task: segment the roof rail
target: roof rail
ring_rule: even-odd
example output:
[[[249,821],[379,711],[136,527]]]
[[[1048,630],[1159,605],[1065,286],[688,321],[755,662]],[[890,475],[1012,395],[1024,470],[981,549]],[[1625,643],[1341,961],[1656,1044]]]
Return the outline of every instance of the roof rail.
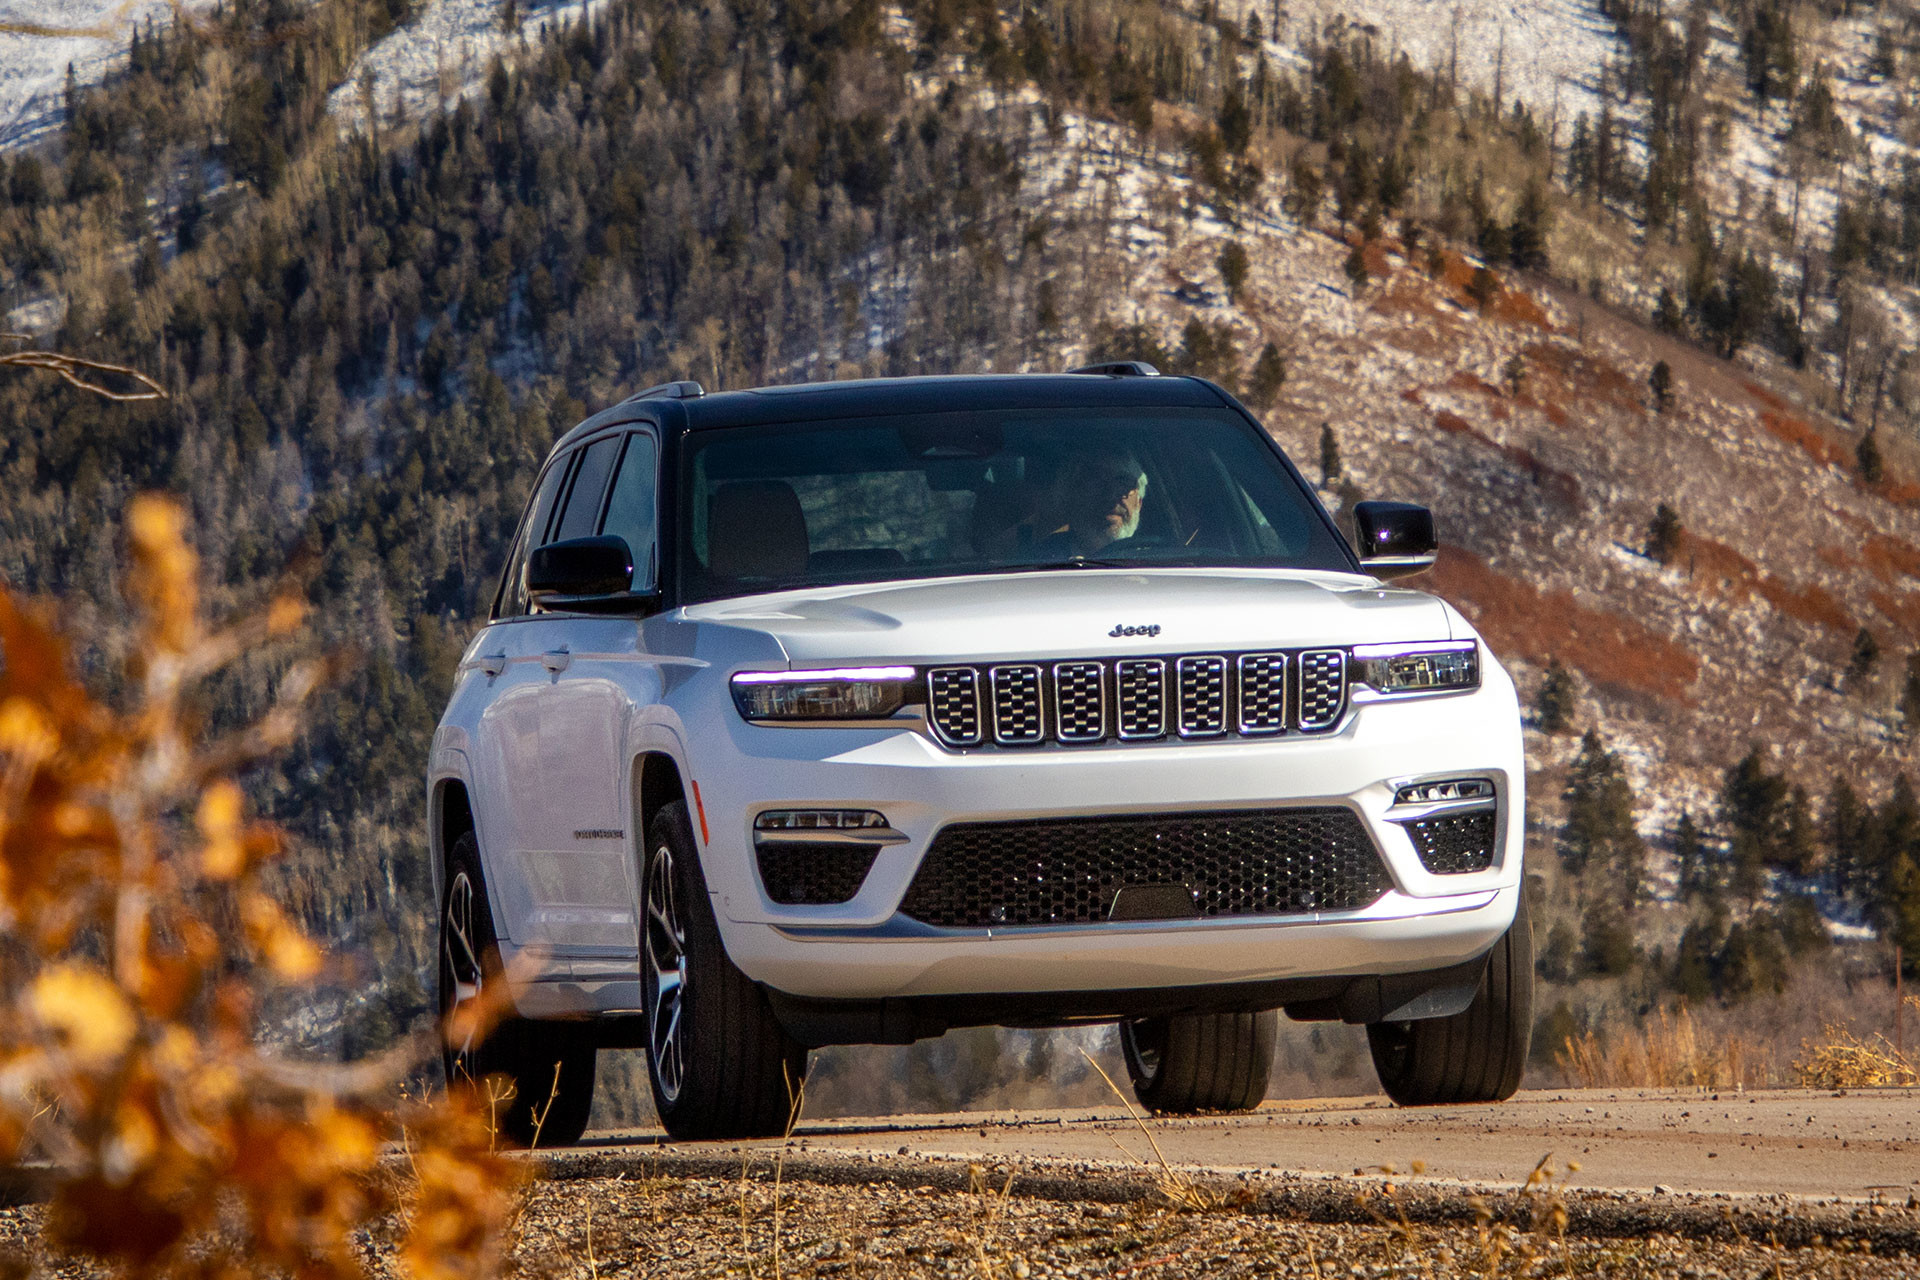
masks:
[[[1158,370],[1152,365],[1143,361],[1115,361],[1078,367],[1067,371],[1071,374],[1076,374],[1118,377],[1149,377],[1160,376]]]
[[[622,404],[651,398],[692,399],[703,397],[706,393],[701,384],[691,380],[681,380],[649,387],[630,396]]]

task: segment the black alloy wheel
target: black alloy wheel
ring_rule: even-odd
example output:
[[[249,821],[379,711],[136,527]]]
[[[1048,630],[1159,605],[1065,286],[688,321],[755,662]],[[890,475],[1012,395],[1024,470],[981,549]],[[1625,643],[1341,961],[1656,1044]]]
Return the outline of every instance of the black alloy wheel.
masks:
[[[775,1016],[764,991],[733,964],[725,952],[684,802],[666,805],[651,823],[643,872],[642,978],[649,1078],[661,1124],[676,1141],[781,1136],[795,1117],[809,1052],[790,1037]]]

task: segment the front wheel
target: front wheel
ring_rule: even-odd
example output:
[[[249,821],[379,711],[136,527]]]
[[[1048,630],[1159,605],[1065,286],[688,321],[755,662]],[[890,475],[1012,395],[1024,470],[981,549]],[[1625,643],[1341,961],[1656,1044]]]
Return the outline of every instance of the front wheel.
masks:
[[[806,1068],[808,1051],[790,1038],[775,1017],[765,995],[725,954],[683,802],[665,806],[650,827],[643,877],[643,996],[650,1084],[662,1124],[676,1141],[777,1136],[786,1131]]]
[[[1149,1110],[1163,1114],[1248,1111],[1256,1107],[1265,1096],[1277,1039],[1278,1012],[1270,1010],[1251,1013],[1220,1013],[1132,1019],[1119,1024],[1122,1051],[1136,1096]]]
[[[1527,1058],[1532,1024],[1534,961],[1531,921],[1523,900],[1508,932],[1495,944],[1471,1005],[1453,1017],[1368,1025],[1369,1048],[1381,1083],[1391,1100],[1404,1107],[1504,1101],[1517,1091]]]

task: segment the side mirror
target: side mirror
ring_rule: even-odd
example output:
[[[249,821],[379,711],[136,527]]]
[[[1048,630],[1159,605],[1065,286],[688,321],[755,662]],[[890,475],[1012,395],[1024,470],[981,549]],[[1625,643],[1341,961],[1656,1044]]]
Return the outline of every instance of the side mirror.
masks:
[[[624,538],[605,535],[555,542],[535,549],[528,558],[526,576],[529,600],[543,608],[582,611],[627,611],[641,609],[653,597],[631,592],[633,573],[632,554]]]
[[[1382,579],[1398,578],[1426,570],[1436,562],[1437,542],[1432,515],[1427,507],[1412,504],[1378,501],[1356,503],[1353,512],[1358,549],[1362,570]]]

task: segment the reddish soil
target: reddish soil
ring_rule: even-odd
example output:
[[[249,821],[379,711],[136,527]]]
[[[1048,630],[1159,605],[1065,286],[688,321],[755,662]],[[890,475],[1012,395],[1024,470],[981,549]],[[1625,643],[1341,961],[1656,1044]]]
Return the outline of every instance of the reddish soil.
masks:
[[[1730,546],[1693,533],[1685,533],[1676,562],[1684,565],[1696,590],[1736,604],[1758,595],[1784,615],[1851,636],[1858,625],[1835,596],[1815,584],[1800,589],[1772,576]]]
[[[1581,488],[1574,476],[1547,465],[1529,450],[1521,446],[1501,444],[1475,428],[1462,417],[1449,411],[1440,410],[1434,416],[1435,426],[1445,433],[1463,436],[1501,455],[1514,467],[1528,475],[1532,482],[1560,504],[1577,513],[1583,508]]]
[[[1445,545],[1433,570],[1435,589],[1467,614],[1496,650],[1542,664],[1554,658],[1579,669],[1597,683],[1693,705],[1687,690],[1698,674],[1698,663],[1684,648],[1649,631],[1637,621],[1582,605],[1567,591],[1542,592],[1524,582],[1498,572],[1470,550]]]
[[[1850,451],[1821,432],[1806,420],[1768,409],[1761,412],[1760,419],[1762,426],[1779,439],[1798,446],[1822,466],[1846,465]]]

